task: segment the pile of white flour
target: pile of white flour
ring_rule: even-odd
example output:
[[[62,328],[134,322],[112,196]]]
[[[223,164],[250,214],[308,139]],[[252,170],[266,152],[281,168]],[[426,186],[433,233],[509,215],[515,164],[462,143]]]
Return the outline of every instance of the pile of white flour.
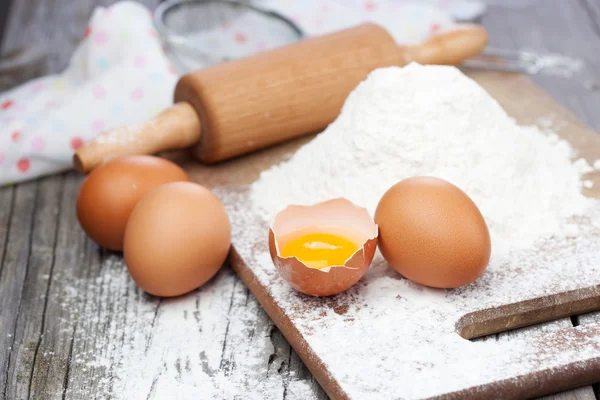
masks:
[[[537,238],[557,233],[577,234],[576,228],[568,223],[568,217],[584,215],[593,202],[581,194],[582,174],[594,170],[584,159],[573,162],[574,154],[569,144],[552,133],[545,133],[534,127],[519,126],[483,88],[452,66],[423,66],[413,63],[403,68],[393,67],[375,70],[349,95],[338,118],[323,132],[299,150],[286,162],[262,173],[251,189],[251,199],[258,212],[267,220],[288,204],[311,204],[334,197],[345,197],[373,213],[381,196],[392,185],[405,178],[420,175],[429,175],[448,180],[466,192],[480,208],[490,228],[494,245],[526,245]]]

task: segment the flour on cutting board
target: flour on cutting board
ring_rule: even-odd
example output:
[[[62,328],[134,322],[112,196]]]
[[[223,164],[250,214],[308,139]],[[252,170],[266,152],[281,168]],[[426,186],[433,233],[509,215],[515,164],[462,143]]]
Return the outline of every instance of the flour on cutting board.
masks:
[[[553,133],[543,132],[534,126],[519,126],[480,86],[453,67],[410,65],[403,68],[393,67],[376,70],[349,95],[338,118],[327,129],[297,151],[290,159],[262,173],[247,194],[218,193],[228,206],[234,225],[234,247],[303,335],[308,344],[342,388],[352,399],[374,399],[392,395],[399,398],[422,398],[518,376],[536,369],[560,367],[572,361],[600,356],[600,337],[573,343],[567,334],[555,343],[553,337],[523,339],[505,343],[488,341],[469,342],[456,334],[456,321],[467,312],[591,285],[600,272],[600,202],[582,195],[586,175],[595,169],[577,156],[569,144]],[[379,254],[364,279],[346,293],[327,300],[311,298],[293,291],[275,272],[264,238],[272,215],[290,204],[311,204],[334,197],[345,197],[373,213],[382,194],[395,182],[414,175],[434,175],[456,184],[472,197],[486,218],[492,238],[492,258],[484,276],[468,287],[448,291],[426,288],[406,281],[389,268]],[[543,351],[548,344],[557,351]]]

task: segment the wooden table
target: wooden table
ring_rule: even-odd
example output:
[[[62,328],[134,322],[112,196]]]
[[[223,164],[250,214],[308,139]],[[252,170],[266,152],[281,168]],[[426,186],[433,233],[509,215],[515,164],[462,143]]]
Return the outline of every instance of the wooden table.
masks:
[[[104,251],[88,240],[79,228],[75,215],[75,199],[82,177],[74,171],[6,188],[0,189],[0,399],[92,398],[103,378],[110,377],[110,370],[89,368],[77,361],[79,353],[107,350],[97,346],[92,331],[125,326],[127,321],[110,312],[130,296],[150,303],[158,315],[162,302],[144,295],[126,280],[117,284],[89,286],[85,283],[99,277],[102,270],[123,267],[120,255]],[[597,111],[600,97],[600,4],[595,0],[545,0],[523,9],[490,8],[482,21],[489,31],[492,45],[505,48],[521,47],[562,53],[586,61],[586,72],[575,79],[534,75],[534,80],[593,129],[600,131],[600,115]],[[65,67],[74,48],[81,37],[94,5],[109,5],[114,0],[13,0],[11,6],[4,0],[0,5],[0,26],[5,25],[1,43],[0,90],[4,90],[34,76],[60,71]],[[264,336],[270,345],[264,347],[265,378],[275,376],[282,381],[283,391],[269,395],[276,399],[288,399],[287,383],[292,379],[308,382],[315,400],[327,397],[285,339],[257,304],[253,297],[229,268],[225,266],[216,278],[223,285],[229,285],[231,294],[227,313],[246,308],[258,309],[256,318],[248,328]],[[245,374],[243,369],[236,370],[236,353],[227,340],[230,321],[224,319],[206,327],[200,319],[198,328],[219,332],[215,342],[222,343],[222,365],[231,374]],[[598,388],[585,387],[549,397],[556,399],[585,400],[600,399]],[[600,312],[552,322],[543,329],[556,329],[600,320]],[[39,62],[27,69],[10,67],[32,49],[36,52],[46,52]],[[486,340],[508,340],[518,335],[530,334],[541,327],[532,327],[491,337]],[[95,309],[100,317],[91,322],[80,315],[84,307]],[[65,300],[73,290],[80,294],[65,308]],[[159,0],[143,0],[148,7],[154,8]],[[139,394],[139,398],[153,398],[151,391]],[[250,337],[246,345],[254,346]]]

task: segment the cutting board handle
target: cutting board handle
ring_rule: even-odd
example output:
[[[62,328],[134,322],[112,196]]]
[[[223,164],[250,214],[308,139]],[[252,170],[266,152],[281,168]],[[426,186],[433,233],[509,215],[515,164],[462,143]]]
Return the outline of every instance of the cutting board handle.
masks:
[[[457,65],[465,60],[478,54],[482,51],[487,44],[488,40],[488,35],[486,30],[483,26],[474,24],[458,24],[452,30],[439,33],[434,35],[427,40],[416,45],[406,46],[401,47],[400,50],[405,63],[416,62],[420,64]]]

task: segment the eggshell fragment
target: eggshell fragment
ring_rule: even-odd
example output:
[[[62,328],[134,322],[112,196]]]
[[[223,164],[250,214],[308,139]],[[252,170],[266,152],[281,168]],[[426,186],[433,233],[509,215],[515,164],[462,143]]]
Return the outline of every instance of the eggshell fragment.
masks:
[[[377,245],[378,229],[366,209],[358,207],[343,197],[308,206],[291,205],[279,212],[272,221],[269,233],[269,243],[270,255],[279,274],[295,289],[303,293],[314,296],[329,296],[343,292],[359,281],[368,269],[372,261]],[[333,233],[349,239],[358,245],[358,250],[342,265],[329,267],[320,269],[308,267],[296,257],[281,257],[280,248],[285,245],[281,240],[293,233],[304,231]]]
[[[379,227],[379,248],[383,256],[390,265],[406,278],[423,285],[439,288],[456,288],[473,282],[483,274],[490,258],[491,250],[491,241],[487,225],[477,206],[461,189],[442,179],[431,177],[412,177],[395,184],[383,195],[376,209],[375,220]]]

